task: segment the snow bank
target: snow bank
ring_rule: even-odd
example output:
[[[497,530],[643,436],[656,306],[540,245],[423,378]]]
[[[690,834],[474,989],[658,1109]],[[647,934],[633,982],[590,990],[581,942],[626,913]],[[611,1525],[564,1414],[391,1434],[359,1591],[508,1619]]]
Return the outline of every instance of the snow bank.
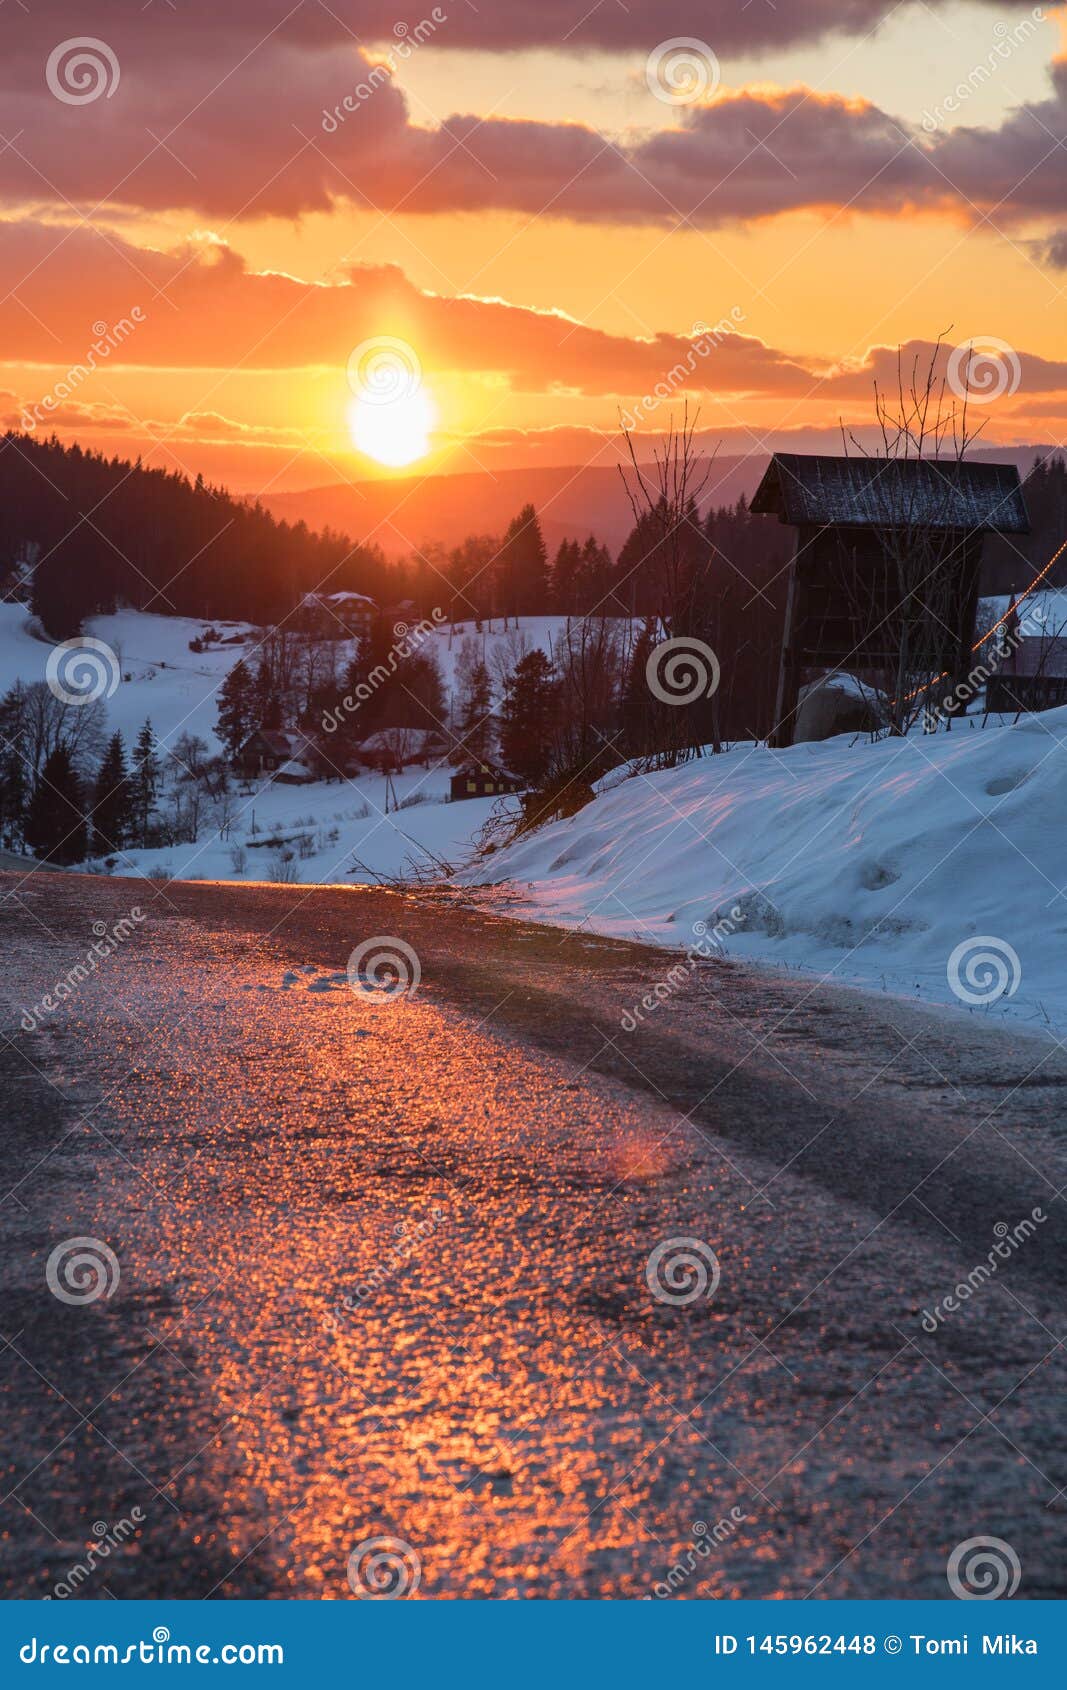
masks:
[[[847,736],[777,752],[749,745],[672,770],[606,782],[590,806],[464,871],[461,883],[509,885],[506,913],[679,948],[713,944],[731,957],[760,959],[989,1014],[1024,1016],[1040,1026],[1067,1027],[1067,708],[985,730],[969,724],[936,736],[858,744]]]

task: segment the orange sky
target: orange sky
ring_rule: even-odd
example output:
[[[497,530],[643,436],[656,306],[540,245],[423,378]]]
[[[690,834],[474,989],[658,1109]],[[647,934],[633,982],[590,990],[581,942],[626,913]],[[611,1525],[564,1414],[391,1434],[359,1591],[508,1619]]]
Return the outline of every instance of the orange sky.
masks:
[[[0,412],[7,427],[29,427],[182,466],[245,491],[278,490],[392,472],[582,462],[611,451],[620,416],[649,438],[688,397],[725,451],[798,443],[871,418],[873,376],[892,377],[898,343],[919,358],[946,331],[941,370],[991,442],[1055,442],[1067,435],[1067,83],[1058,13],[975,0],[893,7],[881,0],[655,1],[589,7],[588,0],[497,1],[476,11],[456,0],[398,15],[384,0],[151,3],[52,1],[46,13],[0,10]]]

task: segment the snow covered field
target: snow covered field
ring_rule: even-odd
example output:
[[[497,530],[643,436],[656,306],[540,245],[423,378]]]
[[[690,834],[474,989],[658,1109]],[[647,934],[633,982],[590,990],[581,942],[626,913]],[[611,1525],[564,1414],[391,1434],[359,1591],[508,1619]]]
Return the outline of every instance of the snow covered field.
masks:
[[[118,872],[151,875],[164,871],[178,878],[270,879],[277,838],[289,849],[310,836],[312,854],[302,857],[298,846],[293,869],[301,882],[320,883],[369,878],[358,869],[350,874],[357,858],[374,875],[388,876],[431,864],[431,855],[455,864],[469,854],[471,842],[498,802],[490,799],[447,804],[451,769],[413,767],[394,779],[393,792],[403,809],[386,813],[386,784],[379,775],[293,787],[262,781],[253,792],[234,791],[235,820],[222,838],[217,825],[206,824],[196,844],[127,852]],[[217,624],[222,635],[244,634],[245,642],[194,654],[188,642],[203,631],[203,622],[128,611],[90,620],[84,632],[107,643],[117,653],[123,678],[106,705],[108,730],[121,729],[128,750],[147,717],[164,751],[186,732],[201,736],[214,754],[221,750],[214,732],[219,686],[237,659],[254,655],[258,633],[245,624]],[[18,681],[43,681],[51,644],[34,636],[26,607],[3,602],[0,606],[0,693]],[[461,641],[475,630],[470,622],[434,635],[447,697]],[[520,633],[547,650],[561,623],[558,618],[523,618]],[[503,633],[498,622],[482,643],[491,668],[494,652],[506,652],[516,635]],[[338,642],[338,664],[343,665],[354,652],[353,642]],[[244,869],[234,867],[234,853],[244,847]]]
[[[492,901],[502,912],[705,954],[712,950],[998,1017],[1011,1016],[1067,1034],[1067,864],[1060,829],[1067,829],[1067,708],[1002,726],[972,718],[949,734],[869,744],[846,737],[777,753],[747,744],[678,769],[624,780],[615,772],[585,811],[495,855],[472,860],[475,839],[500,800],[447,803],[450,769],[411,767],[393,783],[400,809],[386,812],[386,784],[379,775],[293,787],[262,782],[248,792],[236,786],[231,826],[204,825],[197,844],[128,852],[119,873],[252,881],[274,878],[279,850],[292,851],[290,870],[301,883],[346,883],[433,867],[435,860],[461,867],[458,884],[493,886]],[[131,742],[147,716],[165,747],[185,731],[200,734],[215,752],[216,690],[236,658],[255,649],[256,631],[231,625],[248,643],[197,654],[187,648],[200,623],[131,612],[96,619],[86,631],[118,651],[124,678],[107,705],[108,723]],[[43,679],[49,644],[34,638],[23,606],[0,604],[0,687]],[[447,693],[459,644],[468,628],[435,635]],[[558,621],[525,618],[521,632],[547,650]],[[500,631],[485,637],[487,658],[506,643]]]
[[[710,954],[760,960],[994,1017],[1017,1016],[1041,1028],[1067,1033],[1067,708],[982,730],[977,721],[938,736],[865,743],[845,737],[777,752],[749,745],[672,770],[623,780],[609,775],[592,805],[462,872],[461,883],[507,885],[509,914]]]

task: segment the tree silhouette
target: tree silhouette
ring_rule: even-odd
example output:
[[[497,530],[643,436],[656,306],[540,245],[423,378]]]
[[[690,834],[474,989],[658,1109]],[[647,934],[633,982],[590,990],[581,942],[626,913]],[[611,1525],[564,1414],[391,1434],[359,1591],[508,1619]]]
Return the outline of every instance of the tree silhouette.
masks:
[[[60,744],[49,756],[35,784],[28,807],[25,826],[25,841],[40,859],[66,866],[82,862],[87,855],[88,839],[82,784],[74,769],[67,746]]]

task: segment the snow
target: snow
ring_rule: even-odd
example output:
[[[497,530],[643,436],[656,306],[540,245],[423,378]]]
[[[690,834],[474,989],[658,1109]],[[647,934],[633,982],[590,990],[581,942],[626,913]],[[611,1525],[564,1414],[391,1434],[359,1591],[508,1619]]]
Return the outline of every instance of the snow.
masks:
[[[261,633],[247,623],[212,623],[224,637],[243,636],[245,643],[220,646],[198,654],[189,650],[189,642],[204,631],[205,622],[132,611],[89,619],[85,633],[108,644],[118,655],[123,678],[107,705],[109,729],[119,728],[130,745],[148,715],[161,742],[169,745],[183,732],[202,736],[213,754],[221,749],[213,731],[217,712],[217,691],[231,668],[243,656],[253,659]],[[505,633],[499,618],[477,635],[473,621],[443,625],[432,635],[447,696],[454,684],[456,663],[463,640],[475,638],[492,673],[494,658],[508,656],[517,637],[549,652],[553,638],[565,627],[565,617],[523,617],[517,636],[513,624]],[[26,683],[43,680],[51,642],[33,635],[33,621],[24,605],[0,601],[0,693],[20,679]],[[355,652],[356,641],[337,641],[338,663],[343,666]]]
[[[607,779],[585,809],[466,867],[459,883],[500,888],[486,900],[510,915],[707,954],[772,963],[998,1018],[1021,1017],[1041,1028],[1067,1031],[1067,855],[1067,708],[982,730],[974,719],[948,733],[867,743],[850,735],[777,752],[750,744],[667,771]]]
[[[182,733],[198,734],[215,754],[220,748],[214,732],[217,709],[216,692],[226,675],[247,649],[245,645],[229,645],[201,653],[190,652],[189,641],[203,632],[204,622],[140,612],[125,611],[87,621],[85,633],[106,643],[116,653],[123,678],[106,705],[109,731],[121,730],[129,748],[147,716],[164,743],[171,743]],[[0,692],[6,692],[18,679],[27,684],[45,679],[45,667],[52,644],[44,638],[34,638],[32,618],[23,604],[0,603]],[[243,634],[254,644],[255,633],[248,624],[215,624],[222,635]]]
[[[294,853],[289,868],[298,884],[358,883],[432,869],[441,859],[453,866],[469,857],[474,839],[500,800],[490,799],[448,803],[451,768],[414,767],[393,778],[391,790],[383,777],[370,774],[351,780],[276,786],[265,780],[246,793],[240,785],[235,792],[236,819],[224,839],[216,825],[205,825],[196,844],[124,852],[117,873],[153,876],[162,871],[180,879],[252,881],[274,879],[279,849]],[[394,809],[394,800],[417,799],[416,807]],[[235,867],[234,853],[244,851],[244,870]]]
[[[1020,620],[1028,623],[1028,631],[1036,633],[1043,630],[1052,635],[1067,627],[1067,588],[1039,588],[1018,602],[1016,606]],[[1011,594],[988,596],[981,602],[993,612],[994,619],[998,620],[1007,614],[1012,601]]]
[[[509,914],[685,950],[696,948],[807,971],[996,1017],[1012,1016],[1067,1032],[1067,973],[1061,962],[1067,927],[1067,708],[983,729],[975,717],[948,733],[870,744],[851,735],[777,752],[746,744],[667,772],[608,776],[587,809],[491,856],[472,859],[474,843],[490,815],[517,808],[514,800],[447,801],[451,768],[412,766],[389,785],[381,775],[303,785],[234,785],[234,816],[225,838],[216,821],[205,824],[196,844],[127,852],[117,873],[247,881],[273,879],[280,850],[293,852],[286,869],[301,883],[351,883],[460,863],[459,885],[490,884],[492,904]],[[203,629],[199,622],[126,611],[93,620],[85,632],[114,646],[125,677],[106,706],[109,728],[120,727],[129,746],[147,715],[165,746],[185,731],[200,734],[215,752],[216,691],[237,658],[255,650],[256,630],[236,624],[220,629],[248,641],[194,654],[187,646]],[[998,940],[1012,990],[962,1003],[948,982],[949,957],[976,936]],[[34,637],[25,607],[0,603],[0,687],[43,679],[50,645]],[[447,690],[468,625],[433,634]],[[523,618],[520,633],[546,650],[563,623],[557,618]],[[515,641],[497,624],[480,638],[489,665]],[[1045,595],[1067,620],[1067,593]]]
[[[118,873],[235,880],[271,879],[277,848],[263,842],[276,838],[295,853],[290,869],[301,883],[353,882],[375,876],[387,877],[443,859],[452,865],[470,854],[472,841],[501,800],[484,798],[448,804],[451,768],[414,766],[395,778],[390,788],[382,776],[371,773],[354,780],[274,785],[266,779],[247,792],[238,783],[234,795],[235,819],[224,839],[213,822],[204,826],[196,844],[127,852],[119,864]],[[222,750],[214,732],[218,691],[229,670],[242,656],[253,658],[261,632],[246,623],[213,623],[223,637],[243,636],[242,641],[195,654],[188,643],[203,633],[204,622],[128,610],[89,620],[84,633],[107,644],[117,653],[122,680],[106,705],[108,731],[120,728],[129,750],[147,716],[163,749],[187,732],[202,737],[213,755]],[[34,623],[24,604],[0,602],[0,689],[43,680],[51,643],[33,634]],[[513,627],[505,632],[499,619],[478,636],[473,622],[445,624],[433,634],[447,699],[463,639],[475,637],[492,672],[494,656],[508,657],[517,637]],[[547,651],[565,619],[550,617],[523,617],[518,634]],[[339,667],[355,652],[355,641],[336,642]],[[310,836],[311,856],[300,857],[297,835]],[[243,846],[247,862],[242,873],[234,867],[233,852]],[[393,810],[394,798],[401,806],[415,799],[415,807]]]

